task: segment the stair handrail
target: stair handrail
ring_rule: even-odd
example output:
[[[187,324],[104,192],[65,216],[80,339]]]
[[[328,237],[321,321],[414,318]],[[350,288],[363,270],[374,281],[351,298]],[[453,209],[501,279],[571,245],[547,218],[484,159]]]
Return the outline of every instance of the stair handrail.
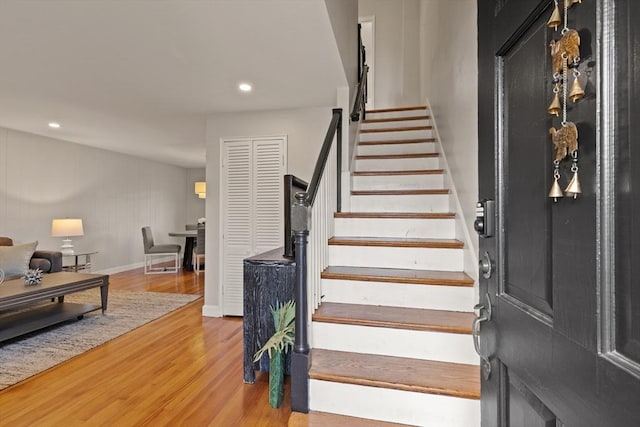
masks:
[[[342,108],[332,109],[332,117],[309,184],[306,192],[295,193],[295,202],[291,208],[291,226],[295,241],[295,259],[296,265],[295,292],[296,308],[295,327],[296,331],[291,361],[291,400],[292,410],[305,413],[309,411],[308,394],[308,375],[310,364],[310,348],[308,336],[308,318],[309,308],[316,309],[320,302],[319,279],[320,272],[326,259],[326,243],[332,231],[328,225],[331,221],[334,211],[341,211],[341,178],[342,126]],[[319,261],[312,259],[310,270],[307,265],[307,239],[313,223],[314,234],[311,238],[311,246],[319,255]],[[328,161],[335,156],[335,163]],[[336,198],[331,198],[335,191]]]
[[[358,23],[358,44],[359,48],[358,53],[358,81],[357,92],[352,111],[350,116],[352,121],[355,122],[359,121],[361,114],[364,121],[366,117],[366,111],[365,107],[367,96],[367,91],[368,87],[367,78],[369,68],[366,62],[366,49],[362,41],[362,37],[361,32],[362,26]]]

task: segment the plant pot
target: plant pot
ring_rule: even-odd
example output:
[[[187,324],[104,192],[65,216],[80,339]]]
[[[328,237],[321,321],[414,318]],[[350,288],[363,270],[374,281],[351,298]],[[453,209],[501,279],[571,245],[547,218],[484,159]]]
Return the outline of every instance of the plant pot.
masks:
[[[276,350],[270,360],[269,375],[269,402],[272,408],[279,408],[282,404],[284,393],[284,353]]]

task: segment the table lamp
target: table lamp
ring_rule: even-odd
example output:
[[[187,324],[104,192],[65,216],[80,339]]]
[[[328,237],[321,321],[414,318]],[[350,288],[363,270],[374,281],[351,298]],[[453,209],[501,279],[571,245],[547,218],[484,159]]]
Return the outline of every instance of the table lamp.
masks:
[[[53,219],[51,229],[51,235],[54,237],[63,237],[61,248],[61,252],[66,255],[70,255],[74,254],[74,248],[71,239],[68,237],[77,236],[84,236],[82,219],[72,219],[66,218],[64,219]]]
[[[206,198],[206,182],[195,182],[194,189],[199,198],[203,199]]]

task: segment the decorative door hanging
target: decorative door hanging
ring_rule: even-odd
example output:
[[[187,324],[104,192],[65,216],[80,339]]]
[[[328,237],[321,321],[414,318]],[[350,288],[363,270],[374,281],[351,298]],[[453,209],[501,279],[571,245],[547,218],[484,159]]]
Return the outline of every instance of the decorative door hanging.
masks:
[[[561,127],[557,129],[553,127],[549,130],[554,148],[553,175],[554,181],[548,196],[555,201],[564,196],[576,198],[581,192],[581,187],[578,176],[578,132],[575,123],[567,120],[567,98],[574,103],[581,99],[585,94],[584,89],[580,82],[580,72],[578,68],[581,60],[579,51],[580,39],[578,32],[568,27],[568,10],[576,3],[581,3],[582,0],[562,0],[564,4],[564,14],[561,15],[558,4],[558,0],[553,0],[554,9],[547,25],[557,31],[559,26],[563,23],[560,39],[550,41],[553,77],[553,99],[546,112],[559,118],[562,113]],[[563,193],[559,182],[561,177],[560,172],[561,161],[570,156],[572,177]],[[573,80],[570,90],[568,90],[569,76],[569,70],[572,70]]]

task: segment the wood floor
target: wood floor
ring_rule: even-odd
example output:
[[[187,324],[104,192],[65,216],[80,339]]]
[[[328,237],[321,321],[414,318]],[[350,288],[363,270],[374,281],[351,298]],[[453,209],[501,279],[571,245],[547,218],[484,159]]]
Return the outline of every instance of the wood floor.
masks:
[[[185,307],[40,374],[0,392],[0,426],[119,426],[286,426],[290,413],[288,383],[285,389],[285,403],[281,409],[275,410],[268,405],[268,375],[258,372],[255,385],[242,384],[242,318],[209,318],[201,316],[202,298]],[[139,269],[110,276],[110,288],[198,294],[203,295],[204,274],[187,273],[145,276]]]

